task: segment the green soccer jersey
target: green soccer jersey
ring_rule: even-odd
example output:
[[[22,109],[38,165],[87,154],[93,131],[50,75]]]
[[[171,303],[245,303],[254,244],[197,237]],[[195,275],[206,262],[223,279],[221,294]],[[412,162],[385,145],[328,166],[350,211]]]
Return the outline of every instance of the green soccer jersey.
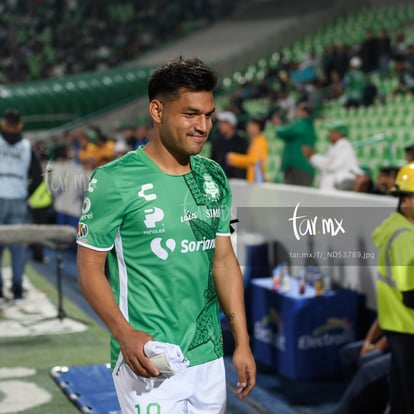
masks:
[[[191,173],[177,176],[165,174],[140,148],[112,162],[98,168],[91,177],[84,201],[78,229],[78,244],[99,251],[109,251],[108,262],[111,286],[120,309],[124,316],[135,329],[142,330],[153,336],[155,340],[179,345],[192,366],[211,361],[223,356],[218,300],[216,295],[212,272],[216,236],[230,236],[230,221],[231,193],[224,173],[217,163],[200,156],[191,157]],[[119,342],[111,338],[111,362],[113,368],[120,353]]]

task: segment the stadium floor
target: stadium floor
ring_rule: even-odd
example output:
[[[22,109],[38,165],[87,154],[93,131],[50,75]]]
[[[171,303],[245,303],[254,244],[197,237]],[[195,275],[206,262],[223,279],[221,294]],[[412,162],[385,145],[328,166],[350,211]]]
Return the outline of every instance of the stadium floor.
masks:
[[[225,362],[228,386],[228,405],[227,414],[253,414],[257,413],[266,414],[331,414],[344,389],[344,383],[340,381],[295,381],[286,379],[266,370],[262,367],[258,366],[257,385],[247,400],[241,402],[235,394],[235,386],[237,378],[230,356],[225,356]],[[68,249],[63,252],[64,264],[63,292],[65,298],[67,298],[98,323],[102,325],[102,323],[89,306],[81,294],[76,280],[75,249]],[[56,284],[56,267],[55,254],[54,250],[46,249],[46,254],[50,261],[46,264],[30,261],[30,265],[47,280],[54,285]]]

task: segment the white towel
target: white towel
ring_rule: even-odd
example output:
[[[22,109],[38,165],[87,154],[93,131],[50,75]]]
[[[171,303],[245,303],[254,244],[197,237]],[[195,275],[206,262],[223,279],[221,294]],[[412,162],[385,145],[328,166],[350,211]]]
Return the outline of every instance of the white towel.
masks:
[[[145,354],[157,368],[161,374],[173,375],[184,370],[189,366],[189,362],[186,358],[178,345],[168,343],[153,341],[149,341],[144,346],[144,352]]]

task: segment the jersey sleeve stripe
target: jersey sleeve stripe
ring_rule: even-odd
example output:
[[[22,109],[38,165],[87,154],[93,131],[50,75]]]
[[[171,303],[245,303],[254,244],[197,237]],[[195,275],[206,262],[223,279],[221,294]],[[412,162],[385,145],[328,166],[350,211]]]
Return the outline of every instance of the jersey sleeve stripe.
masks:
[[[99,251],[110,251],[113,247],[114,245],[111,246],[106,248],[103,248],[90,245],[78,240],[77,243],[78,245],[83,246],[92,250]]]
[[[216,236],[226,237],[230,237],[231,235],[230,231],[229,233],[216,233]]]

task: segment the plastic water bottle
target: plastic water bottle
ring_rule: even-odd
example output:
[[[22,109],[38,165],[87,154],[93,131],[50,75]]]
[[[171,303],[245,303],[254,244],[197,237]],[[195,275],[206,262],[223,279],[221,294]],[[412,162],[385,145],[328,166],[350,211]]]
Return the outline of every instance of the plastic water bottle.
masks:
[[[282,270],[282,266],[280,265],[279,265],[275,267],[272,272],[272,288],[274,291],[278,291],[280,287],[281,283]]]
[[[306,266],[305,269],[305,276],[307,283],[308,283],[313,286],[314,282],[314,272],[315,270],[314,266]]]
[[[331,278],[329,272],[325,271],[323,275],[323,287],[325,292],[327,292],[331,290],[332,288]]]
[[[316,293],[316,296],[321,296],[323,293],[323,283],[322,278],[319,272],[315,274],[314,285]]]
[[[301,295],[305,294],[306,288],[306,272],[304,266],[301,266],[298,279],[299,293],[299,295]]]
[[[285,292],[289,292],[290,290],[290,277],[287,263],[283,263],[282,268],[282,290]]]

